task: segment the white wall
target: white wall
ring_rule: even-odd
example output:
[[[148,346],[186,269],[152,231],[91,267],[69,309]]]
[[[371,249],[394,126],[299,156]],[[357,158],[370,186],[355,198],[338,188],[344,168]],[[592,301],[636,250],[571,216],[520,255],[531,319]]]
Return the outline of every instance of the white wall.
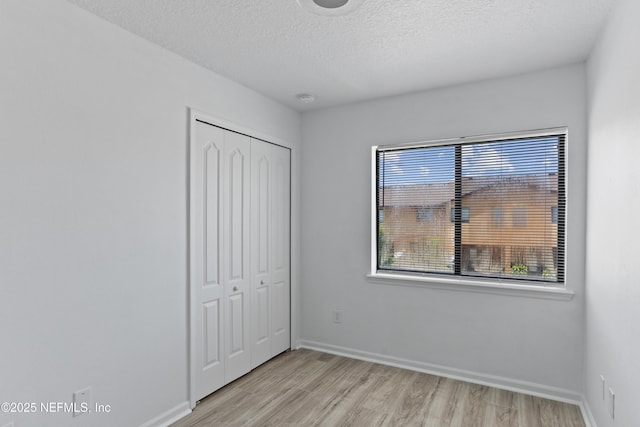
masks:
[[[586,80],[583,64],[527,75],[390,98],[303,114],[302,197],[302,344],[332,346],[355,352],[371,352],[378,356],[401,358],[476,373],[484,378],[511,384],[523,381],[522,387],[563,395],[563,390],[576,397],[582,390],[586,144]],[[569,126],[568,235],[567,287],[576,292],[573,301],[553,301],[520,297],[393,286],[369,282],[365,277],[370,267],[370,150],[372,145],[554,127]],[[330,312],[335,308],[343,310],[343,324],[332,324]]]
[[[640,290],[637,270],[640,236],[637,217],[640,210],[640,170],[638,163],[640,156],[640,51],[637,44],[640,39],[640,3],[636,0],[619,0],[604,32],[588,64],[589,132],[587,255],[586,270],[587,290],[586,307],[585,386],[588,403],[598,426],[640,426],[640,393],[637,388],[640,383]],[[602,401],[600,374],[605,376],[607,388],[611,386],[616,394],[616,406],[615,421],[610,418],[607,408],[608,400]]]
[[[57,414],[0,415],[0,426],[13,419],[16,427],[49,425],[138,426],[188,401],[187,345],[187,168],[188,106],[296,146],[300,138],[300,115],[237,84],[213,74],[60,0],[1,0],[0,5],[0,287],[0,401],[43,402],[70,402],[72,392],[92,385],[94,401],[112,406],[112,413],[106,416]]]

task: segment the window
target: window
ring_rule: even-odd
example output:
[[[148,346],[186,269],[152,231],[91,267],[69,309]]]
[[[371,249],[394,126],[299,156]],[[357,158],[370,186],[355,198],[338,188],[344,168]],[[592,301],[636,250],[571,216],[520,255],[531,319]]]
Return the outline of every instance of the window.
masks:
[[[416,221],[419,222],[433,222],[435,218],[435,215],[433,209],[428,207],[419,207],[416,211]]]
[[[554,224],[558,224],[558,208],[557,206],[553,206],[552,208],[551,206],[551,222]]]
[[[468,207],[462,206],[461,209],[461,221],[464,223],[468,223],[470,220],[470,208]],[[452,206],[450,212],[450,220],[451,222],[455,222],[455,213],[456,211],[455,206]]]
[[[492,218],[493,226],[496,227],[501,227],[503,224],[504,215],[504,211],[502,207],[500,206],[495,206],[493,207],[492,208]]]
[[[372,232],[374,255],[372,269],[378,272],[420,276],[436,274],[460,277],[477,277],[559,283],[564,283],[565,199],[565,145],[567,129],[563,128],[539,132],[517,133],[412,144],[374,147],[374,213],[391,209],[395,215],[377,221]]]

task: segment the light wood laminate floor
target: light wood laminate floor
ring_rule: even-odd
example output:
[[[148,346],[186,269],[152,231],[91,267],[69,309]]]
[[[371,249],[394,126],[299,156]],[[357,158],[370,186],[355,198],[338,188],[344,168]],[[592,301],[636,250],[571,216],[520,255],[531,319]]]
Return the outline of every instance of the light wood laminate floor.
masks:
[[[213,426],[434,426],[479,427],[483,426],[546,427],[585,427],[579,408],[573,405],[393,367],[303,349],[284,353],[202,400],[190,415],[175,423],[173,427]]]

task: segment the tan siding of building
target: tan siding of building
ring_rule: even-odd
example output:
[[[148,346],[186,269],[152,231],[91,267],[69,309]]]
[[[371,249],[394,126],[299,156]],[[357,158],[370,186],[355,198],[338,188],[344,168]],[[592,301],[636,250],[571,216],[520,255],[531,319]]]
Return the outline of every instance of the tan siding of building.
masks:
[[[462,206],[470,209],[470,222],[462,224],[463,270],[475,271],[479,274],[508,274],[515,263],[527,265],[531,274],[541,275],[544,270],[551,271],[555,270],[554,251],[557,245],[557,224],[552,223],[551,202],[556,196],[555,192],[548,192],[534,185],[516,187],[487,187],[463,196]],[[435,206],[389,206],[384,208],[384,221],[380,226],[387,241],[391,243],[395,254],[393,265],[397,268],[418,269],[425,260],[425,252],[436,253],[437,262],[430,260],[430,271],[451,271],[450,266],[454,251],[454,225],[450,218],[453,201]],[[497,205],[502,209],[501,220],[494,210]],[[434,216],[418,212],[430,208]],[[529,236],[537,236],[534,241]],[[509,201],[500,205],[505,200]]]

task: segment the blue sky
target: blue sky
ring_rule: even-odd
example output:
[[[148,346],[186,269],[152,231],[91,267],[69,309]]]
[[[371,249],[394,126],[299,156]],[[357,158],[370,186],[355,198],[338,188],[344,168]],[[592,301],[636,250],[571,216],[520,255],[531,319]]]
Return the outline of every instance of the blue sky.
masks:
[[[557,153],[558,147],[558,139],[554,136],[534,139],[502,141],[489,143],[464,145],[462,150],[463,166],[463,176],[467,177],[476,176],[486,176],[552,173],[558,171]],[[398,185],[426,183],[450,182],[454,180],[454,146],[437,146],[416,149],[382,152],[380,158],[380,165],[386,185]],[[384,154],[384,170],[382,160]]]

